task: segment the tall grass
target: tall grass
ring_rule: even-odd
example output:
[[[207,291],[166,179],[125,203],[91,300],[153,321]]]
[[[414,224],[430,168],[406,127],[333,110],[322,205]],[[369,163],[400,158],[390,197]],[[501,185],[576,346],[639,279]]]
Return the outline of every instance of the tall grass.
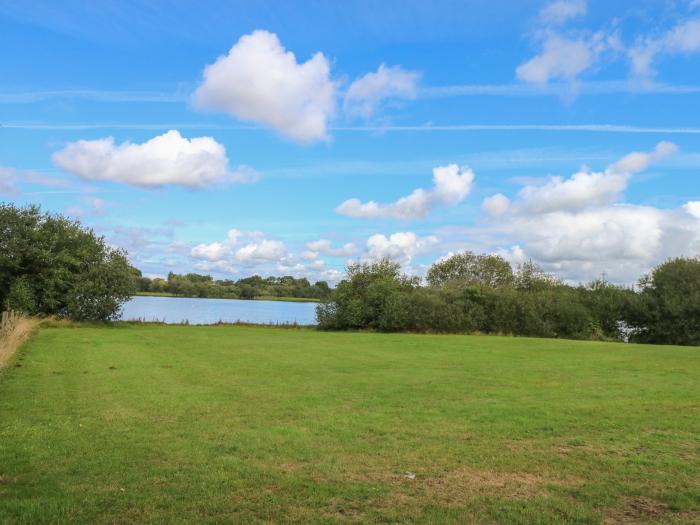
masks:
[[[27,341],[39,323],[36,319],[25,317],[20,317],[14,322],[8,330],[0,333],[0,368],[4,367],[25,341]]]

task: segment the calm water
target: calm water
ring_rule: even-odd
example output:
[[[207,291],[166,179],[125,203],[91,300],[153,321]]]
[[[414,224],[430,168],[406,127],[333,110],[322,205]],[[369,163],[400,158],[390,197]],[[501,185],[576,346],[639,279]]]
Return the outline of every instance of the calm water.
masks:
[[[192,298],[135,296],[123,306],[121,320],[163,321],[172,324],[187,321],[192,324],[213,324],[219,321],[230,322],[241,321],[251,323],[295,323],[306,325],[316,324],[315,311],[316,303],[219,299],[200,299]]]

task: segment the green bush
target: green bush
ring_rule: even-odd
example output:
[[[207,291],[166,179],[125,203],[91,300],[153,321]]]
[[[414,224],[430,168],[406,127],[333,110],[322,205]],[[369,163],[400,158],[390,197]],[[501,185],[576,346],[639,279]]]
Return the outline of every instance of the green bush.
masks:
[[[136,276],[123,251],[109,247],[103,239],[77,222],[60,216],[43,213],[35,206],[20,208],[7,204],[0,204],[0,306],[14,308],[30,313],[50,314],[81,320],[107,320],[117,316],[121,305],[135,292]]]
[[[684,345],[700,345],[700,258],[690,259],[678,258],[670,260],[654,269],[650,275],[644,277],[640,280],[641,294],[630,310],[627,321],[632,328],[632,338],[637,341],[653,343],[666,343]]]
[[[486,332],[542,337],[625,340],[630,333],[635,340],[661,343],[700,344],[700,259],[677,259],[660,266],[641,283],[643,291],[639,293],[598,280],[584,286],[573,287],[559,281],[531,263],[520,265],[514,274],[504,270],[497,259],[466,253],[438,262],[428,271],[428,286],[421,286],[418,280],[401,274],[399,265],[387,260],[375,263],[355,264],[348,267],[348,278],[339,283],[329,300],[317,306],[318,325],[324,329],[359,329],[448,333]]]

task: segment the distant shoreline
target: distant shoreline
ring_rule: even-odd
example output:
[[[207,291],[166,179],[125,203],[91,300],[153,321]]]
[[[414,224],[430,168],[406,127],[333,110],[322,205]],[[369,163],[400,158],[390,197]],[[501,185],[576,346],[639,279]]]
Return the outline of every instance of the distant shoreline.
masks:
[[[267,296],[258,296],[252,299],[245,299],[237,297],[202,297],[179,295],[166,292],[159,293],[153,292],[137,292],[131,297],[162,297],[181,298],[204,299],[216,299],[239,300],[260,300],[271,301],[316,303],[321,302],[320,299],[310,298],[289,297]]]

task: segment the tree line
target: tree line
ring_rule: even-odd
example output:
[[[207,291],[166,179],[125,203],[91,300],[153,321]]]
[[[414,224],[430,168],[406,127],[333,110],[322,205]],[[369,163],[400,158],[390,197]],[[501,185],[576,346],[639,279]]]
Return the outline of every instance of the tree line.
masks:
[[[76,220],[44,212],[37,206],[20,207],[10,204],[0,203],[0,310],[11,309],[30,314],[52,315],[77,320],[108,320],[118,318],[121,306],[137,292],[164,293],[187,297],[200,297],[253,299],[257,297],[277,297],[321,300],[330,298],[331,289],[327,282],[319,281],[311,284],[307,278],[254,276],[236,280],[214,280],[211,275],[169,273],[166,279],[144,277],[141,271],[129,264],[126,251],[109,246],[105,239]]]
[[[483,333],[580,339],[619,340],[666,344],[700,345],[700,259],[678,258],[667,261],[639,280],[637,288],[617,286],[600,279],[578,286],[571,286],[548,274],[531,262],[520,265],[514,270],[508,262],[496,255],[480,255],[464,252],[435,263],[428,271],[425,285],[417,278],[402,274],[399,265],[389,260],[351,264],[347,270],[347,278],[336,286],[329,300],[317,306],[319,328],[330,330],[361,330],[426,332],[439,333]]]
[[[193,273],[183,274],[175,274],[170,272],[166,279],[158,278],[138,277],[138,290],[143,293],[162,294],[166,293],[184,297],[249,299],[259,297],[275,297],[284,298],[315,299],[319,300],[329,298],[331,290],[326,281],[318,281],[313,284],[306,278],[295,278],[291,276],[273,277],[262,277],[257,275],[237,280],[214,280],[212,276]]]
[[[463,252],[431,265],[425,280],[403,274],[399,265],[389,260],[349,264],[346,278],[332,290],[324,280],[314,283],[292,277],[253,277],[237,280],[215,280],[209,275],[170,273],[166,279],[148,279],[128,262],[126,251],[109,246],[104,239],[75,220],[42,212],[37,206],[20,207],[0,203],[0,310],[8,308],[31,314],[53,315],[78,320],[107,320],[117,318],[122,304],[138,291],[197,297],[253,298],[263,296],[315,298],[324,300],[316,309],[320,329],[430,332],[437,333],[495,333],[542,337],[619,340],[654,343],[700,345],[700,258],[678,258],[667,261],[640,278],[636,287],[616,286],[600,279],[578,286],[568,285],[529,262],[514,268],[501,257]]]

